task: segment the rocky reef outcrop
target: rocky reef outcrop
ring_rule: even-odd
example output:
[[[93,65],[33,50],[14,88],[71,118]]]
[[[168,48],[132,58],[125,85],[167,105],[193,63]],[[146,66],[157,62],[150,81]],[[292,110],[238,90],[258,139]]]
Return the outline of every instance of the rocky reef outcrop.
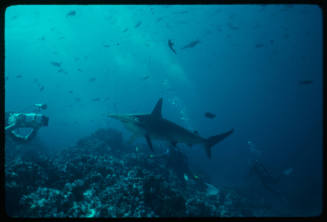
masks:
[[[109,217],[113,218],[128,217],[242,217],[259,216],[247,199],[231,189],[221,187],[217,188],[210,184],[203,178],[194,175],[188,167],[187,158],[180,151],[176,150],[151,153],[145,145],[134,146],[125,143],[121,133],[113,129],[99,129],[91,135],[78,141],[75,146],[66,148],[56,153],[49,154],[40,152],[39,147],[34,147],[34,154],[27,158],[22,155],[18,156],[9,153],[20,148],[14,143],[5,143],[7,151],[5,165],[5,201],[7,215],[14,217]]]

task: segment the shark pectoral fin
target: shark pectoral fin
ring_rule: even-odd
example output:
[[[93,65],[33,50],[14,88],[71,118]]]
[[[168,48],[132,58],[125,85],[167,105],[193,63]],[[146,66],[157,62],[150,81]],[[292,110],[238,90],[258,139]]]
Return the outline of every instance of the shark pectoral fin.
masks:
[[[15,127],[15,123],[14,123],[10,125],[6,127],[5,126],[5,131],[7,131],[11,130]]]
[[[151,151],[155,151],[153,149],[152,142],[149,136],[150,135],[145,135],[145,137],[149,147],[150,147]]]
[[[133,134],[128,141],[128,144],[132,144],[135,140],[137,137],[137,135],[135,134]]]

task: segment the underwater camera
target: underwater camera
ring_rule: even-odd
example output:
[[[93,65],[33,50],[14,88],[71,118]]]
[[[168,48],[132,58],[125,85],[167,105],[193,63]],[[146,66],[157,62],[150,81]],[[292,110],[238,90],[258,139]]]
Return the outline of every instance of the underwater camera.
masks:
[[[48,126],[49,118],[50,117],[42,116],[42,125],[44,126]]]

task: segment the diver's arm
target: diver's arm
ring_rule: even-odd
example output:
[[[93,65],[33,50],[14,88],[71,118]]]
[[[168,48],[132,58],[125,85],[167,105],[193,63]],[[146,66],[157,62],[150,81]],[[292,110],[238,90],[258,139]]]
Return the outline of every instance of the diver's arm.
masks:
[[[5,131],[15,130],[14,129],[16,128],[16,124],[14,123],[10,125],[5,127]]]
[[[8,131],[15,130],[18,126],[19,121],[23,118],[19,116],[21,115],[16,116],[18,115],[15,114],[9,114],[8,121],[8,126],[5,127],[5,131]]]

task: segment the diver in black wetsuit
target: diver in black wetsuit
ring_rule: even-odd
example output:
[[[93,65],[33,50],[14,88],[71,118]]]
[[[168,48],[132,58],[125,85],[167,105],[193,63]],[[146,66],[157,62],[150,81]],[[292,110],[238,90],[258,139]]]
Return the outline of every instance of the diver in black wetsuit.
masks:
[[[281,176],[277,177],[272,176],[272,175],[264,166],[264,165],[257,160],[255,160],[252,165],[250,169],[249,175],[255,175],[261,182],[265,188],[267,190],[273,194],[279,196],[277,197],[283,198],[283,196],[281,192],[277,189],[273,187],[278,184],[280,182]]]
[[[29,141],[36,136],[38,131],[41,127],[48,126],[48,124],[49,118],[43,115],[44,114],[32,113],[26,113],[10,112],[6,112],[5,115],[5,124],[6,122],[5,131],[7,135],[7,132],[9,136],[13,139],[20,142],[25,142]],[[26,135],[22,135],[20,131],[23,128],[29,128],[30,130]]]

